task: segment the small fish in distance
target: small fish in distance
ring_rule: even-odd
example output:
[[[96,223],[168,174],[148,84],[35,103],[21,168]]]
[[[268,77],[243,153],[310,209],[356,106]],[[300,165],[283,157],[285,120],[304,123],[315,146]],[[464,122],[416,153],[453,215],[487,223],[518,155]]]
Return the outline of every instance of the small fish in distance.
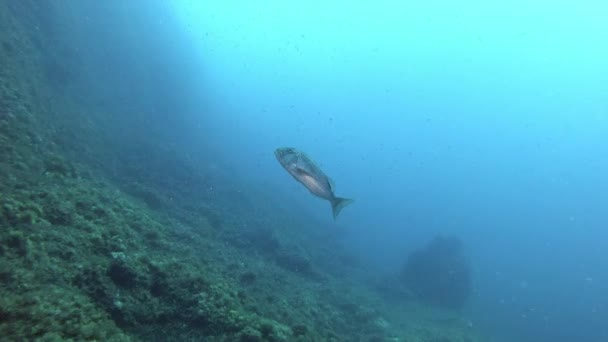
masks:
[[[302,184],[314,195],[327,200],[331,202],[334,220],[343,208],[353,202],[353,200],[344,198],[336,197],[333,190],[332,182],[308,156],[302,152],[294,148],[279,148],[274,151],[276,157],[279,162],[296,180]]]

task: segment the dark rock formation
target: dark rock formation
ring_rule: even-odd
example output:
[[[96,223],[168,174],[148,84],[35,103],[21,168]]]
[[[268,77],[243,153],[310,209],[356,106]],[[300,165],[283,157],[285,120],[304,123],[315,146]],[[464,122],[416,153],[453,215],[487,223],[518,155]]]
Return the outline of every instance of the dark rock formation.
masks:
[[[439,306],[458,309],[464,305],[471,291],[470,267],[461,242],[457,237],[436,237],[425,247],[411,253],[404,267],[402,275],[405,283],[418,298],[426,302]]]

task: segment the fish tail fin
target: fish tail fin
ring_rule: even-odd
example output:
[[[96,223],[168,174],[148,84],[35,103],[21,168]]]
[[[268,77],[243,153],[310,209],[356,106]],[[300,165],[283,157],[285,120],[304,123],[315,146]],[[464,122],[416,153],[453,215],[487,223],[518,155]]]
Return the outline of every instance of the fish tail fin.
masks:
[[[348,205],[354,202],[354,200],[345,198],[335,197],[331,200],[331,202],[333,214],[334,219],[336,219],[341,210]]]

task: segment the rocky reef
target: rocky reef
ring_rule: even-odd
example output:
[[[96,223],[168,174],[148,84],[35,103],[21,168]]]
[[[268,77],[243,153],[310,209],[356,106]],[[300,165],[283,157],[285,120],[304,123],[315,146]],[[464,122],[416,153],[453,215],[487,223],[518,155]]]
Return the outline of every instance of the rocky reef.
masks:
[[[149,61],[145,58],[164,50],[179,32],[163,33],[171,19],[167,17],[160,28],[153,10],[162,11],[165,1],[146,1],[146,8],[131,2],[63,2],[39,0],[0,1],[0,336],[5,340],[76,341],[476,341],[477,335],[454,313],[413,304],[396,307],[361,282],[364,272],[334,239],[318,238],[327,227],[321,227],[294,213],[278,210],[281,199],[248,184],[229,182],[208,165],[220,162],[210,147],[198,160],[189,156],[190,147],[205,145],[198,134],[192,134],[184,117],[160,115],[169,107],[176,113],[188,91],[175,92],[160,99],[158,89],[145,89],[151,78],[164,77],[167,85],[190,70],[159,69],[159,60]],[[161,63],[177,66],[179,58],[169,53]],[[121,26],[131,34],[123,35],[111,27]]]
[[[404,266],[402,274],[403,279],[408,288],[419,298],[428,303],[448,308],[461,309],[469,298],[471,290],[471,273],[469,264],[461,241],[455,237],[445,237],[439,236],[430,241],[428,245],[410,254]]]

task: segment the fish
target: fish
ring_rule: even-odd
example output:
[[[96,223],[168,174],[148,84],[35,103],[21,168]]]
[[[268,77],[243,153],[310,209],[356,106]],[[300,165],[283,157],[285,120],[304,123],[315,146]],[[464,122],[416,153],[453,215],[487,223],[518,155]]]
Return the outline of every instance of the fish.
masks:
[[[274,152],[277,159],[286,171],[309,190],[313,195],[329,201],[331,205],[334,221],[342,209],[355,201],[351,199],[338,197],[334,193],[334,187],[333,183],[315,163],[304,153],[292,147],[284,147],[282,148],[277,148]]]

